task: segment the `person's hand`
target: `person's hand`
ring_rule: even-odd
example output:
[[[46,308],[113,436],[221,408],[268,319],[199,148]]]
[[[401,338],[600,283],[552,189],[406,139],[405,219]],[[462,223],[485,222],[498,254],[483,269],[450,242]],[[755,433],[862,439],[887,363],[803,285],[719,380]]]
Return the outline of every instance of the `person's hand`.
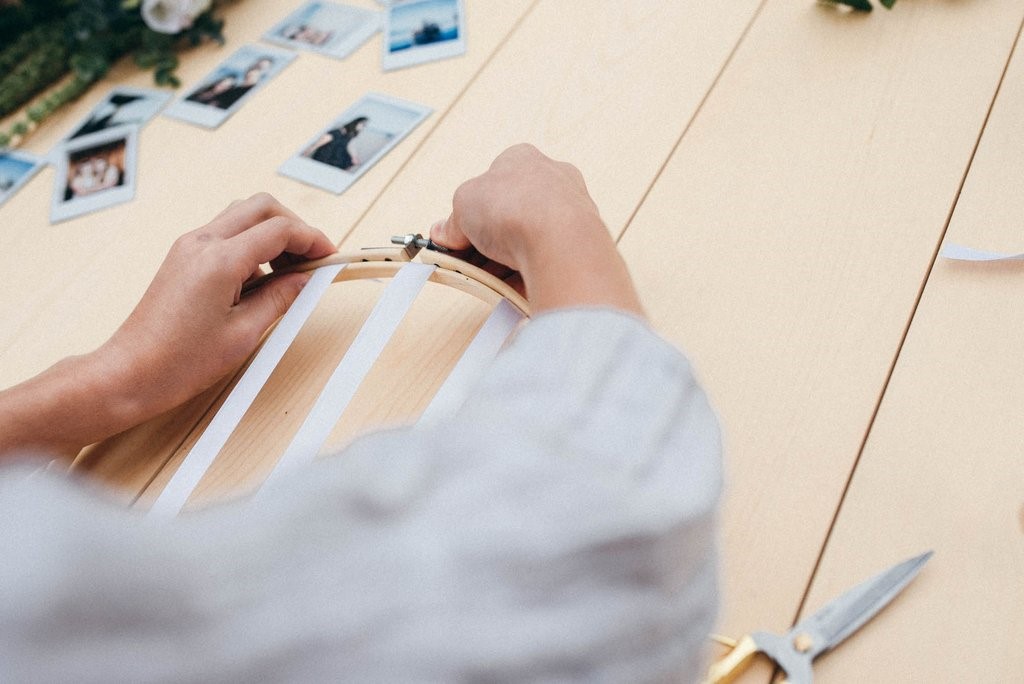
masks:
[[[431,227],[431,240],[454,251],[474,247],[485,256],[520,272],[534,312],[572,306],[609,306],[642,315],[642,309],[625,267],[589,193],[582,175],[575,166],[549,158],[532,146],[523,144],[508,149],[496,158],[487,172],[462,184],[455,192],[451,216]]]
[[[332,241],[266,194],[260,194],[232,205],[206,225],[177,239],[138,306],[106,345],[113,358],[128,371],[126,378],[138,400],[162,409],[172,407],[202,391],[245,361],[270,325],[285,312],[309,278],[309,274],[293,273],[272,279],[241,297],[242,288],[246,281],[262,274],[260,264],[269,263],[273,269],[301,260],[324,257],[336,251]]]
[[[261,263],[277,267],[300,260],[324,257],[336,250],[330,240],[268,195],[261,194],[232,205],[205,226],[178,238],[139,304],[110,340],[92,353],[67,359],[20,385],[0,393],[0,453],[30,449],[72,456],[82,447],[136,425],[195,396],[240,365],[251,354],[270,325],[285,312],[309,278],[307,274],[293,273],[272,279],[241,296],[243,284],[262,273]]]

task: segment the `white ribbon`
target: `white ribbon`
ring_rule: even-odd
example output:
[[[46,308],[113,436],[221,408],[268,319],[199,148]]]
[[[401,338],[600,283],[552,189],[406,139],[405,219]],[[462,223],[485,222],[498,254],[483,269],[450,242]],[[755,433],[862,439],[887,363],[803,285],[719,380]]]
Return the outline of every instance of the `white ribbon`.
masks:
[[[288,470],[313,461],[351,400],[436,266],[428,264],[410,263],[403,266],[388,285],[341,361],[335,369],[303,424],[267,479],[268,482]]]
[[[206,429],[194,445],[150,510],[150,514],[173,516],[180,512],[196,487],[232,433],[322,297],[345,264],[323,266],[316,270],[291,306],[281,319]]]
[[[419,423],[424,425],[434,423],[453,414],[464,402],[472,385],[483,373],[487,365],[494,359],[523,317],[521,313],[507,300],[502,299],[490,314],[420,418]]]

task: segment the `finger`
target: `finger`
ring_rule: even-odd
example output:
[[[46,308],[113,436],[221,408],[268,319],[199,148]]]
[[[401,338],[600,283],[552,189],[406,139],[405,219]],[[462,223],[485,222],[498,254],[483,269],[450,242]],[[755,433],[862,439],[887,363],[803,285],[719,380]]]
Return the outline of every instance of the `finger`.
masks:
[[[266,330],[287,311],[311,276],[306,273],[293,273],[272,279],[243,296],[234,308],[233,312],[243,338],[243,346],[254,346]]]
[[[446,220],[439,221],[432,226],[429,232],[430,238],[432,241],[441,246],[456,251],[468,249],[473,245],[461,230],[459,230],[452,215]]]
[[[199,230],[213,236],[226,239],[237,235],[274,217],[283,217],[302,222],[298,216],[267,193],[258,193],[247,199],[233,203],[205,226]]]
[[[488,259],[480,268],[486,272],[502,280],[506,280],[518,272],[506,265],[496,261]]]
[[[257,266],[248,277],[245,282],[247,283],[251,281],[255,280],[266,275],[266,271],[261,267]]]
[[[276,270],[288,267],[307,260],[307,258],[286,252],[269,261],[272,270]]]
[[[527,295],[525,284],[520,273],[517,271],[503,280],[519,294],[525,298]]]
[[[243,273],[251,272],[257,265],[277,260],[286,253],[307,259],[313,259],[326,256],[335,252],[336,248],[326,235],[301,221],[279,216],[267,220],[228,240],[229,252],[235,259],[235,266]]]

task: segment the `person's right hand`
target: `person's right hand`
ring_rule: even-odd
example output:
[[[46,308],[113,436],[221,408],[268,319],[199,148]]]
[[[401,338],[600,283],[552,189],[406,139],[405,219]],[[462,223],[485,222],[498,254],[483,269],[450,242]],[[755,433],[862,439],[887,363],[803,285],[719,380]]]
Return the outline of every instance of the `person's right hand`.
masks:
[[[462,184],[455,192],[451,216],[431,227],[431,239],[439,245],[457,250],[475,247],[480,253],[521,273],[534,314],[550,309],[574,306],[609,306],[642,315],[642,308],[625,267],[588,191],[582,175],[575,166],[549,158],[531,145],[521,144],[507,149],[494,160],[487,172]]]

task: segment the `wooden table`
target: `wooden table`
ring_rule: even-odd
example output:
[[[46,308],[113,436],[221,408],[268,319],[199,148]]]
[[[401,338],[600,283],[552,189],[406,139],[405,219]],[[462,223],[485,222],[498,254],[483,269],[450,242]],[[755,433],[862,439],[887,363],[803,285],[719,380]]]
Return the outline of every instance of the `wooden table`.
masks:
[[[1020,265],[963,265],[935,257],[944,239],[998,251],[1024,251],[1024,49],[1018,46],[1024,11],[1019,0],[930,3],[901,0],[893,11],[856,16],[805,0],[735,0],[719,3],[507,0],[468,4],[469,51],[464,57],[383,74],[378,36],[343,62],[305,53],[214,133],[159,117],[141,132],[139,183],[134,202],[55,226],[47,220],[53,172],[46,169],[0,210],[4,325],[0,332],[0,387],[24,380],[62,357],[100,345],[132,309],[175,237],[204,222],[233,199],[268,190],[346,248],[385,244],[391,233],[423,230],[449,210],[452,191],[510,144],[524,140],[580,167],[612,233],[617,237],[656,327],[693,359],[725,426],[728,483],[723,516],[724,596],[720,631],[784,630],[843,589],[903,558],[933,548],[936,555],[913,584],[870,625],[815,665],[820,681],[1022,681],[1024,675],[1024,493],[1024,356],[1014,332],[1024,330]],[[436,112],[343,195],[336,196],[278,176],[274,169],[335,115],[370,90],[430,105]],[[327,306],[304,349],[269,383],[263,412],[221,456],[219,474],[205,483],[210,495],[265,475],[253,448],[275,449],[288,427],[280,405],[301,408],[315,392],[307,376],[328,372],[335,360],[317,339],[342,339],[365,311],[341,301]],[[167,480],[225,387],[221,385],[183,408],[83,455],[78,464],[144,506]],[[186,55],[179,73],[186,85],[196,83],[233,48],[252,41],[299,1],[244,0],[229,10],[226,47],[205,46]],[[34,135],[26,149],[43,154],[102,96],[101,86]],[[435,304],[454,316],[453,335],[466,337],[482,311],[441,295]],[[150,77],[124,66],[105,83],[148,86]],[[373,420],[387,420],[371,396],[360,409]],[[771,667],[750,670],[744,681],[767,681]],[[439,357],[427,372],[441,378],[451,359]],[[440,351],[450,339],[403,343]]]

